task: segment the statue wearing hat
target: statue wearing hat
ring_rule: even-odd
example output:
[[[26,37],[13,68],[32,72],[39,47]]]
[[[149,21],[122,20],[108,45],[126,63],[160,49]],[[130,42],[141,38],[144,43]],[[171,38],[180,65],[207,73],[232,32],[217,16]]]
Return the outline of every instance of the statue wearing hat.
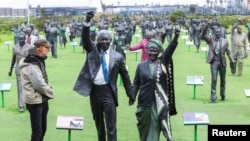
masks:
[[[149,59],[138,64],[136,71],[134,80],[133,85],[133,95],[135,99],[138,95],[138,101],[136,114],[137,122],[138,120],[137,126],[140,136],[140,140],[143,141],[147,140],[154,141],[160,141],[160,133],[161,131],[168,141],[173,141],[171,130],[170,121],[170,116],[178,114],[175,105],[174,77],[173,63],[172,56],[178,44],[178,39],[180,32],[179,28],[175,28],[175,36],[169,44],[167,48],[163,52],[162,42],[158,40],[153,38],[149,40],[147,44],[147,48],[149,56]],[[159,56],[161,52],[163,54]]]

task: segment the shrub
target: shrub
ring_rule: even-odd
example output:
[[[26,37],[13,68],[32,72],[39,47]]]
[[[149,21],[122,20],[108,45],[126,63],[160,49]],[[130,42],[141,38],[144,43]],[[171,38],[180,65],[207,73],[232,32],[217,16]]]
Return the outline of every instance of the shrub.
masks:
[[[9,25],[5,24],[0,24],[0,32],[7,31],[9,31]]]

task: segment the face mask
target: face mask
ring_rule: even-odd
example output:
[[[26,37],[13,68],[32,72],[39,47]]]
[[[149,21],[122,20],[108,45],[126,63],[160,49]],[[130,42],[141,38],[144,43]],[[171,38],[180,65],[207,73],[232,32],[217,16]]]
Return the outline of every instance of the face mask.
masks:
[[[220,34],[215,34],[215,36],[218,40],[220,38]]]
[[[107,36],[104,36],[100,37],[97,41],[97,47],[100,49],[104,50],[104,51],[108,49],[110,45],[111,39]]]
[[[22,46],[26,43],[25,42],[24,39],[19,39],[19,45]]]
[[[104,50],[105,51],[109,48],[110,42],[111,41],[98,41],[97,46],[98,48]]]
[[[19,41],[19,45],[22,46],[26,43],[22,41],[23,42]]]

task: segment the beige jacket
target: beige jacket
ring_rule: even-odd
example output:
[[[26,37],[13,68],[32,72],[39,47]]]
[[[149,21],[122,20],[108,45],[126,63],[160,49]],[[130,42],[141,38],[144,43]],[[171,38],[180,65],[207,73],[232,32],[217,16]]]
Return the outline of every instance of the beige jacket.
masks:
[[[21,59],[19,65],[21,73],[21,80],[23,91],[23,99],[25,103],[30,104],[39,104],[54,98],[54,95],[52,87],[48,84],[46,83],[41,70],[37,65],[30,63],[25,63],[24,60],[26,58],[22,58],[24,59]]]

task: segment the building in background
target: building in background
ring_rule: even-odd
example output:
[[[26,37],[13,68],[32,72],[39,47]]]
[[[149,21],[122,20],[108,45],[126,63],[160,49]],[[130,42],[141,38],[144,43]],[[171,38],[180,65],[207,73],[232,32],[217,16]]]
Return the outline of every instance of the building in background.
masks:
[[[103,11],[112,14],[140,15],[143,14],[155,14],[168,15],[174,12],[179,10],[184,12],[187,14],[201,13],[199,14],[204,15],[250,15],[250,0],[206,0],[206,4],[202,6],[194,4],[184,5],[180,4],[174,5],[162,5],[159,3],[155,3],[139,5],[135,4],[131,5],[126,4],[120,5],[119,1],[118,4],[107,5],[100,0],[87,0],[83,2],[89,6],[73,7],[64,6],[56,7],[42,7],[38,5],[37,7],[33,7],[29,6],[29,12],[30,10],[29,16],[39,16],[43,15],[50,16],[56,16],[69,15],[73,16],[78,15],[84,15],[86,12],[91,10],[97,12],[101,12]],[[28,10],[24,8],[22,9],[16,9],[14,8],[6,7],[4,8],[0,8],[0,17],[26,17]]]
[[[40,7],[39,5],[36,7],[30,7],[29,11],[30,11],[29,15],[32,16],[38,16],[38,17],[43,15],[44,16],[56,16],[69,15],[73,16],[78,15],[84,15],[86,12],[91,10],[96,12],[97,10],[97,8],[95,7]],[[0,8],[0,17],[26,17],[27,15],[27,9],[22,9],[4,8]]]

